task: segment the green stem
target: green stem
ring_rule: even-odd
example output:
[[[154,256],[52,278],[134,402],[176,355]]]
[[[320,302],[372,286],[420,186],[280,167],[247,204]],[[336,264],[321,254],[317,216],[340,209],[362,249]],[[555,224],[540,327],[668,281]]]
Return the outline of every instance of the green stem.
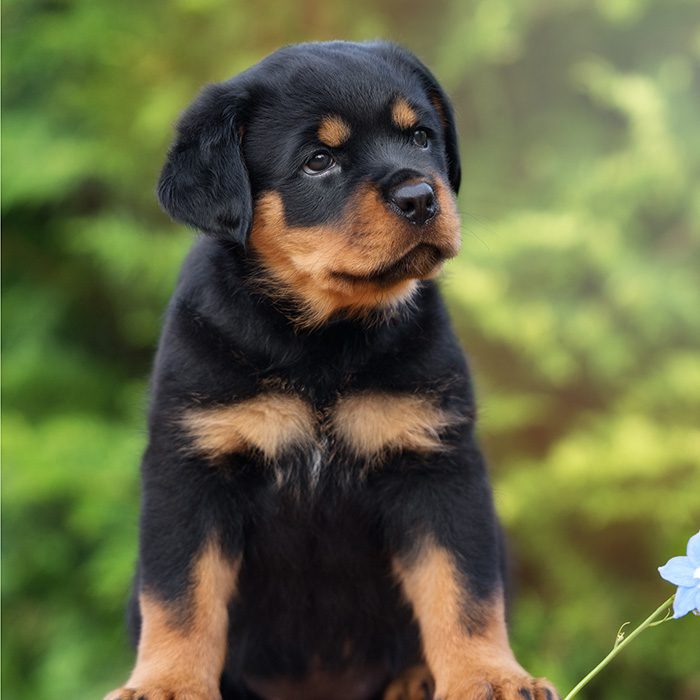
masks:
[[[654,625],[657,617],[668,610],[675,596],[672,596],[666,601],[643,622],[619,643],[615,645],[608,655],[591,671],[565,696],[564,700],[570,700],[621,651],[628,644],[646,628]]]

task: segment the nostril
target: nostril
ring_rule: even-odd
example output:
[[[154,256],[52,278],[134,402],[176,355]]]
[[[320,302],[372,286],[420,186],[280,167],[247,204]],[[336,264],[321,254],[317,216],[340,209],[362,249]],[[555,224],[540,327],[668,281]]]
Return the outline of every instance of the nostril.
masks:
[[[414,198],[406,196],[400,194],[396,194],[392,199],[403,212],[407,214],[412,213],[415,209],[415,202]]]
[[[433,189],[428,182],[423,181],[415,183],[401,185],[392,189],[389,195],[389,200],[397,206],[403,215],[412,222],[422,224],[434,215],[436,211],[435,194]]]

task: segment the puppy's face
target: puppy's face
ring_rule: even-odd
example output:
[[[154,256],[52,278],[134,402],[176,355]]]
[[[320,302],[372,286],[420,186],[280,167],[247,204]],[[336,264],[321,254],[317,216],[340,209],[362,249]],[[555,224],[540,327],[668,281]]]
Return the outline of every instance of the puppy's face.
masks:
[[[180,140],[174,145],[160,183],[161,202],[176,217],[217,235],[228,235],[247,242],[246,253],[258,263],[259,279],[270,293],[295,300],[302,324],[317,325],[336,315],[363,315],[378,307],[391,307],[409,297],[418,280],[435,276],[444,261],[459,250],[459,224],[454,198],[459,182],[459,162],[450,105],[430,74],[412,55],[391,45],[335,43],[294,46],[277,52],[231,82],[208,88],[180,123]],[[172,165],[184,155],[189,172]],[[206,221],[191,209],[204,206]],[[240,201],[244,187],[249,199],[241,206]],[[190,201],[184,216],[182,209],[183,198]],[[196,162],[203,152],[206,165]],[[203,190],[196,182],[204,178]]]

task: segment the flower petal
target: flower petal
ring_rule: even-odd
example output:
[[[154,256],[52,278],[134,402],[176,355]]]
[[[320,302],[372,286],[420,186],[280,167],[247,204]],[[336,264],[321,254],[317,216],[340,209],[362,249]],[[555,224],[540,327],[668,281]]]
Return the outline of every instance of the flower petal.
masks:
[[[693,586],[697,584],[697,580],[693,578],[694,569],[689,558],[685,556],[672,557],[664,566],[658,568],[661,577],[673,584],[677,586]]]
[[[673,601],[673,605],[674,613],[673,618],[676,619],[682,617],[696,608],[696,588],[683,587],[679,587]]]
[[[698,532],[689,539],[687,547],[687,553],[688,557],[691,561],[694,567],[700,567],[700,532]]]

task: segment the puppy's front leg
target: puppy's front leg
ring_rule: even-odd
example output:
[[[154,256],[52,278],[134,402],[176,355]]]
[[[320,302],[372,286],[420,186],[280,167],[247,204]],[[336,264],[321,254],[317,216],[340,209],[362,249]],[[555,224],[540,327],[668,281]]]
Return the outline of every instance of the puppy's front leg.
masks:
[[[470,482],[457,474],[440,480],[439,476],[429,484],[424,483],[412,496],[412,502],[402,504],[411,515],[411,522],[404,521],[403,545],[393,561],[395,575],[413,609],[420,628],[425,658],[435,678],[435,697],[444,700],[555,700],[559,696],[548,680],[532,678],[516,661],[509,644],[505,620],[503,588],[499,564],[499,541],[487,486],[479,479]]]
[[[200,475],[199,479],[188,481],[185,477],[190,470],[172,462],[160,469],[169,473],[162,481],[156,473],[149,480],[149,464],[144,465],[145,479],[143,511],[142,516],[138,595],[141,623],[136,664],[129,679],[124,686],[107,695],[106,700],[217,700],[220,696],[219,684],[227,649],[228,605],[235,593],[240,560],[240,547],[230,541],[230,529],[224,539],[221,532],[213,477]]]

